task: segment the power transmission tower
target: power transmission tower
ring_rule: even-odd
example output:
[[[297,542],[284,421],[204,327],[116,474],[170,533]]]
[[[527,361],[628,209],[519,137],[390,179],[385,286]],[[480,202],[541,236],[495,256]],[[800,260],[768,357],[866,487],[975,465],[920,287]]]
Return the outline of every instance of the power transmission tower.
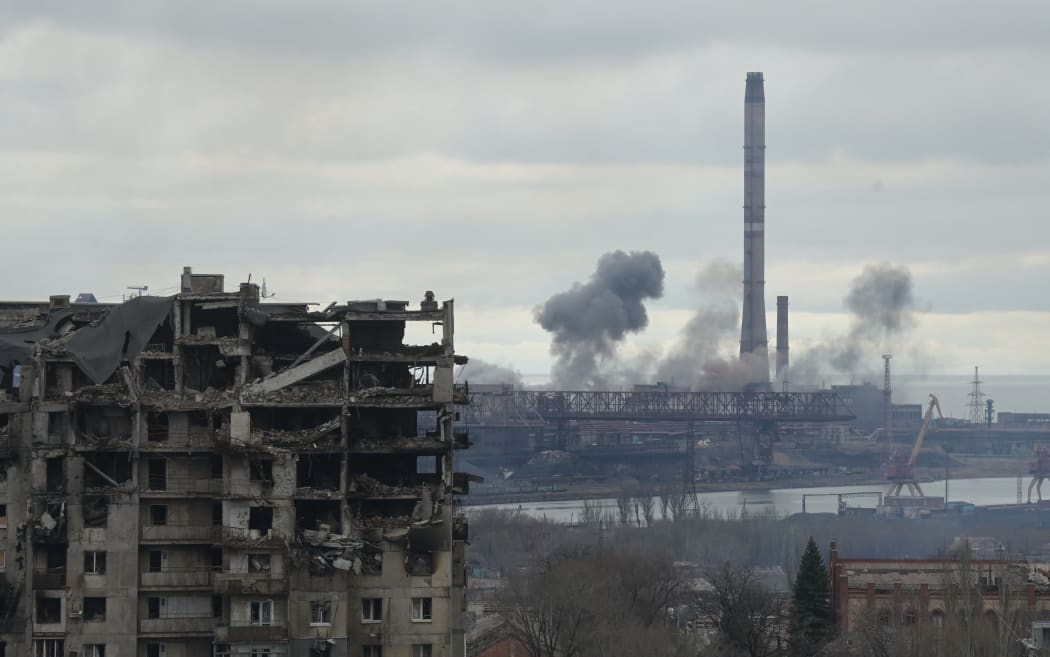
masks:
[[[981,381],[978,375],[979,368],[975,365],[974,372],[975,370],[974,378],[971,382],[972,388],[969,394],[969,401],[967,405],[970,409],[969,416],[969,421],[974,429],[979,429],[984,422],[986,409],[985,403],[983,400],[986,394],[981,391]]]

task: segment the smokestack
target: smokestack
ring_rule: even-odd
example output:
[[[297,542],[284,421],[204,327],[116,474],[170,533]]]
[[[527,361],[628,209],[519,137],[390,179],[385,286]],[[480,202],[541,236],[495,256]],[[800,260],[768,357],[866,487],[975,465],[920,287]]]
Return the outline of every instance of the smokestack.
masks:
[[[786,371],[789,365],[788,320],[788,296],[777,296],[777,322],[776,345],[776,364],[775,373],[777,381],[782,381],[786,389],[787,377]]]
[[[757,361],[766,363],[763,376],[753,384],[769,384],[767,339],[764,298],[764,174],[765,152],[764,125],[764,85],[762,72],[748,72],[746,77],[745,110],[744,227],[744,254],[743,305],[740,350],[741,358],[752,353]]]

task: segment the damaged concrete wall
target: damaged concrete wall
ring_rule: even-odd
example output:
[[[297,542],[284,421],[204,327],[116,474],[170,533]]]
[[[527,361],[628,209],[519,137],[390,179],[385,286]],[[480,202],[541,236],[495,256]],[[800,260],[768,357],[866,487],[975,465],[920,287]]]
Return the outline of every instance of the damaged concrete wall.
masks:
[[[202,657],[212,657],[217,645],[231,657],[269,646],[272,656],[342,657],[380,638],[386,656],[409,657],[413,645],[430,643],[433,655],[462,656],[461,598],[463,583],[452,578],[452,444],[419,432],[416,412],[438,410],[437,436],[450,436],[455,404],[465,402],[465,393],[453,381],[452,305],[426,297],[417,311],[403,301],[352,302],[315,311],[298,304],[263,304],[254,284],[226,293],[214,280],[197,286],[188,271],[190,286],[150,314],[156,325],[131,327],[135,346],[104,381],[79,367],[71,343],[110,359],[98,328],[129,321],[131,306],[113,314],[109,306],[73,312],[70,337],[43,338],[20,371],[21,381],[0,396],[0,413],[11,417],[1,424],[27,457],[5,453],[0,439],[1,504],[7,504],[8,532],[0,526],[0,546],[7,558],[5,577],[20,627],[0,622],[0,638],[19,654],[29,654],[28,641],[62,632],[65,653],[104,643],[107,657],[160,657]],[[442,344],[404,345],[406,322],[442,323]],[[60,600],[58,622],[33,621],[37,596]],[[385,617],[376,624],[361,622],[361,599],[382,598]],[[422,447],[440,466],[430,475],[415,472],[415,453]]]

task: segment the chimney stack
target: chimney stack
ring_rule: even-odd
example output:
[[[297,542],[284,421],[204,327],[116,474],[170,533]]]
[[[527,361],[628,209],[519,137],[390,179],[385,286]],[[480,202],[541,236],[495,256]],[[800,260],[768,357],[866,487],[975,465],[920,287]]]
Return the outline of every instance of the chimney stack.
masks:
[[[764,174],[765,152],[764,125],[764,82],[762,72],[748,72],[746,79],[745,101],[744,188],[744,259],[743,304],[740,349],[741,358],[746,354],[754,354],[767,364],[764,378],[750,383],[769,386],[768,359],[768,347],[764,298]]]
[[[776,365],[775,372],[776,380],[782,382],[786,389],[787,379],[787,371],[789,364],[788,321],[788,296],[777,296],[777,322],[776,345]]]

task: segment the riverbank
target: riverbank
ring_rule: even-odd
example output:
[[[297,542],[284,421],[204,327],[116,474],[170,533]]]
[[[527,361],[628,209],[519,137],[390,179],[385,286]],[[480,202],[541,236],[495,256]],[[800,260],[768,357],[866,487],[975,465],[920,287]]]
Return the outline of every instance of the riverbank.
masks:
[[[652,486],[632,481],[570,482],[553,487],[536,487],[524,482],[518,491],[494,494],[473,494],[458,498],[459,505],[467,507],[504,504],[606,499],[617,498],[627,489],[651,490],[654,494],[667,486]],[[696,482],[695,487],[698,494],[744,491],[765,491],[777,489],[790,489],[870,486],[872,490],[883,490],[889,485],[881,471],[864,471],[862,472],[831,474],[819,477],[748,480],[730,480],[714,482]],[[954,456],[947,474],[950,480],[961,480],[1016,477],[1020,462],[1014,457]],[[946,473],[944,468],[916,468],[917,480],[922,484],[938,481],[943,482]],[[927,494],[935,495],[943,493],[932,489]],[[680,483],[674,483],[675,488],[680,490]]]

